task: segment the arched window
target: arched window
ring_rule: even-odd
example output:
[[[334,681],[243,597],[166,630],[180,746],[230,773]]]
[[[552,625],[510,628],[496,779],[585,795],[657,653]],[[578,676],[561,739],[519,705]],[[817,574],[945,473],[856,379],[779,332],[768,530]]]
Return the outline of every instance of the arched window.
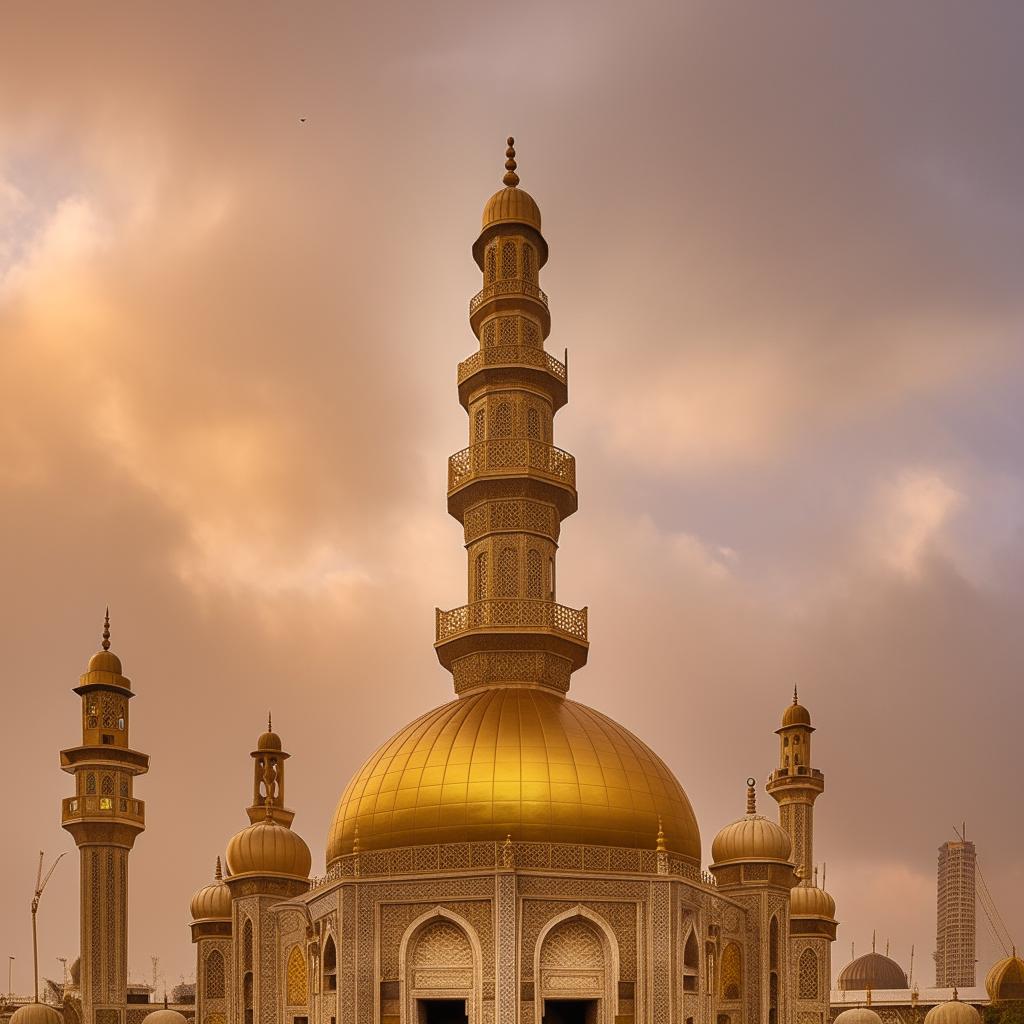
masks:
[[[243,982],[243,1005],[244,1013],[243,1017],[245,1024],[253,1024],[253,1012],[254,1008],[253,989],[253,975],[251,971],[247,971],[244,975]]]
[[[486,551],[482,551],[476,555],[475,563],[474,596],[474,601],[482,601],[486,599],[487,595],[487,575],[488,556]]]
[[[485,438],[485,418],[486,414],[484,406],[482,405],[475,410],[474,419],[474,443],[481,443]]]
[[[337,991],[337,957],[335,944],[332,936],[328,936],[323,950],[323,991]]]
[[[86,778],[86,794],[93,795],[96,793],[96,777],[94,773],[89,773]]]
[[[300,947],[296,943],[290,950],[287,962],[287,1003],[291,1006],[307,1006],[307,966],[305,957]]]
[[[721,978],[720,991],[722,998],[732,1000],[740,999],[742,990],[742,960],[740,948],[736,943],[730,942],[724,947],[721,957],[720,980]]]
[[[114,786],[113,777],[109,775],[103,775],[101,783],[101,795],[106,796],[112,796],[114,792]]]
[[[247,917],[243,926],[242,941],[242,963],[243,971],[251,971],[253,967],[253,927],[251,919]]]
[[[536,273],[533,247],[526,243],[523,247],[523,278],[527,281],[533,283],[536,278]]]
[[[204,988],[206,999],[219,999],[225,997],[226,976],[224,956],[219,950],[213,950],[207,955],[205,963],[205,984]]]
[[[527,435],[529,439],[538,440],[542,439],[540,415],[538,409],[534,407],[529,407],[527,414]]]
[[[496,278],[497,247],[496,244],[488,247],[485,254],[485,284],[492,284]]]
[[[501,277],[507,279],[516,277],[516,247],[514,242],[510,241],[505,241],[502,246],[501,257]]]
[[[807,947],[800,955],[798,963],[798,995],[800,999],[806,999],[815,1000],[819,998],[819,978],[818,959],[813,949]]]
[[[527,556],[527,597],[533,599],[543,599],[543,559],[539,550],[529,549]]]
[[[511,436],[512,432],[512,412],[511,405],[507,402],[499,402],[495,411],[493,426],[493,436],[503,438]]]
[[[683,955],[683,991],[696,992],[698,985],[699,961],[699,947],[695,934],[691,929],[684,944]]]
[[[769,931],[769,969],[773,971],[777,971],[779,966],[779,922],[777,916],[773,916],[771,920]]]
[[[511,546],[505,546],[500,550],[497,568],[497,597],[510,598],[517,596],[518,588],[518,550]]]

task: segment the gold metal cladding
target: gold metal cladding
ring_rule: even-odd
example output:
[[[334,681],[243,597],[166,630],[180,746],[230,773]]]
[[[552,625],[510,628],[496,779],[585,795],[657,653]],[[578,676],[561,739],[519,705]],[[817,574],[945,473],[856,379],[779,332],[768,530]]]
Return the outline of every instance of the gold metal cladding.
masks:
[[[434,710],[407,726],[372,755],[347,788],[337,808],[328,842],[327,859],[330,864],[350,852],[357,824],[361,851],[456,842],[490,841],[509,833],[521,841],[628,847],[653,850],[661,814],[666,846],[699,865],[700,837],[694,813],[681,786],[660,758],[628,730],[600,713],[544,689],[491,686]]]

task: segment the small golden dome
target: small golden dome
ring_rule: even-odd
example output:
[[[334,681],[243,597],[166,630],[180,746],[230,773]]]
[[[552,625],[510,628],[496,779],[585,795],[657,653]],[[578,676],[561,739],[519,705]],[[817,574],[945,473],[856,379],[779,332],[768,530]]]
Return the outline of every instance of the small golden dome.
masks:
[[[712,860],[714,864],[745,861],[772,861],[789,863],[792,850],[791,840],[788,834],[780,825],[756,813],[756,798],[753,778],[747,780],[747,815],[723,828],[716,836],[712,845]]]
[[[686,793],[664,762],[644,743],[612,719],[549,690],[493,686],[462,697],[425,714],[399,732],[372,755],[348,785],[338,805],[327,843],[327,864],[351,853],[357,826],[361,851],[467,841],[500,841],[510,832],[516,841],[654,849],[661,819],[667,848],[699,866],[701,844],[697,823]]]
[[[143,1020],[143,1024],[187,1024],[187,1019],[180,1012],[164,1007],[149,1013]]]
[[[63,1024],[63,1016],[56,1008],[42,1003],[28,1003],[16,1009],[10,1018],[10,1024]]]
[[[211,920],[230,920],[232,916],[230,888],[222,880],[221,862],[218,856],[216,864],[214,881],[197,891],[193,897],[190,906],[191,914],[193,921]]]
[[[846,991],[883,990],[903,990],[909,987],[907,975],[896,961],[873,950],[853,960],[840,972],[837,983],[838,989]]]
[[[267,731],[260,736],[257,742],[257,751],[271,751],[278,752],[282,751],[282,742],[280,738],[272,729],[272,719],[268,712],[268,722]]]
[[[1024,1000],[1024,960],[1017,956],[1015,948],[1011,955],[995,963],[986,977],[985,986],[991,1002]]]
[[[982,1018],[977,1009],[969,1003],[960,1002],[956,989],[952,1000],[936,1005],[929,1010],[924,1019],[924,1024],[981,1024]]]
[[[797,725],[811,726],[811,719],[809,711],[799,703],[797,689],[794,685],[793,697],[793,701],[786,709],[782,717],[782,728]]]
[[[269,817],[264,820],[254,823],[238,832],[229,842],[226,855],[228,869],[232,877],[243,875],[279,875],[304,879],[308,878],[311,866],[311,855],[307,845],[298,834]]]
[[[859,1007],[846,1010],[839,1014],[832,1023],[834,1024],[881,1024],[881,1018],[875,1011],[867,1007]]]
[[[790,918],[821,918],[834,921],[836,907],[834,899],[822,889],[808,882],[806,882],[793,888],[790,895]]]
[[[89,663],[88,671],[102,671],[119,675],[122,674],[122,665],[120,659],[112,652],[108,650],[101,650],[92,656]]]
[[[514,139],[509,136],[503,182],[506,187],[494,194],[485,205],[482,220],[482,230],[494,224],[507,223],[518,223],[528,225],[541,232],[541,217],[538,205],[528,193],[517,187],[520,180],[516,170]]]

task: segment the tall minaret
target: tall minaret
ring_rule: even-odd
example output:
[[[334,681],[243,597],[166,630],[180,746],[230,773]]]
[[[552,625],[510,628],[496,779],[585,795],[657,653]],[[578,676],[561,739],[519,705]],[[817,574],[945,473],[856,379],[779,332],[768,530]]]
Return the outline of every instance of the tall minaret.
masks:
[[[810,879],[813,868],[813,814],[814,802],[824,789],[824,777],[822,772],[812,767],[811,754],[811,736],[814,731],[808,710],[799,703],[797,691],[794,686],[793,702],[783,714],[781,728],[776,731],[780,739],[780,753],[779,766],[770,776],[766,787],[767,791],[780,805],[780,821],[792,840],[794,862],[805,878]]]
[[[81,989],[83,1024],[123,1024],[127,995],[127,950],[128,856],[139,833],[145,829],[145,805],[133,795],[133,778],[148,772],[149,756],[129,748],[129,700],[133,697],[129,679],[123,675],[120,659],[110,650],[109,610],[102,635],[102,648],[91,659],[74,692],[82,697],[82,744],[60,752],[61,768],[75,777],[75,795],[62,801],[62,826],[72,834],[80,852],[80,895]]]
[[[538,205],[519,185],[513,138],[507,140],[504,185],[486,204],[481,231],[472,251],[483,276],[483,287],[470,302],[469,319],[481,348],[457,367],[459,399],[469,415],[469,446],[448,459],[448,510],[463,526],[468,559],[468,604],[449,611],[436,610],[436,649],[441,664],[452,672],[457,693],[464,694],[488,685],[533,684],[567,692],[571,673],[585,664],[588,650],[586,612],[556,604],[555,559],[561,521],[577,509],[575,459],[552,444],[553,416],[567,401],[567,367],[543,349],[551,325],[547,296],[538,286],[538,275],[548,256]]]

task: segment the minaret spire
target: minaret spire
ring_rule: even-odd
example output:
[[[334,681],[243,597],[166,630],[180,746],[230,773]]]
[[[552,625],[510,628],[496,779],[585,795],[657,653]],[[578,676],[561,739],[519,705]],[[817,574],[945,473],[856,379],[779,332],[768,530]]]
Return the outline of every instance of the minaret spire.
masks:
[[[448,512],[463,524],[468,561],[466,605],[447,611],[437,610],[435,648],[442,665],[453,673],[456,692],[461,695],[494,685],[529,685],[567,692],[571,673],[585,664],[588,650],[587,611],[557,604],[555,566],[561,522],[578,508],[574,458],[553,444],[553,416],[567,401],[567,366],[547,353],[543,343],[552,329],[547,295],[539,288],[539,273],[549,254],[536,201],[520,187],[513,136],[507,139],[504,185],[485,205],[482,230],[472,250],[483,277],[481,290],[470,302],[470,324],[480,348],[458,366],[459,400],[469,415],[469,446],[448,459]]]
[[[110,642],[110,621],[109,606],[107,606],[105,611],[104,626],[101,646],[104,651],[108,651],[111,645]]]

